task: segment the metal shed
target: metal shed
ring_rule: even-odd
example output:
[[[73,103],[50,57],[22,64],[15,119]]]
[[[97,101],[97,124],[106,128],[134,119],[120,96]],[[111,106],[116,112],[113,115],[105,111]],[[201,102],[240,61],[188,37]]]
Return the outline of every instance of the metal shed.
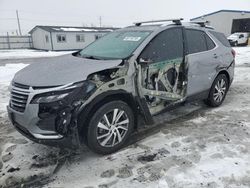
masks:
[[[233,33],[238,32],[250,32],[250,11],[236,10],[218,10],[220,11],[213,12],[209,14],[207,14],[194,18],[191,19],[191,21],[210,21],[209,25],[216,29],[216,30],[221,32],[228,36]]]
[[[36,26],[28,33],[32,35],[31,36],[33,41],[33,46],[35,49],[48,50],[54,51],[67,50],[78,50],[83,48],[107,33],[113,31],[118,28],[108,27],[80,27],[58,26],[42,26],[38,25],[40,26]]]

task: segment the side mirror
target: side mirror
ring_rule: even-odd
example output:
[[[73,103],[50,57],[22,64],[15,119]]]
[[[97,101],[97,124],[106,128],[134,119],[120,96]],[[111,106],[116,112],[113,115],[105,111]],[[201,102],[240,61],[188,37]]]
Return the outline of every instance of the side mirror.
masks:
[[[139,64],[150,64],[154,62],[150,59],[147,59],[139,58]]]

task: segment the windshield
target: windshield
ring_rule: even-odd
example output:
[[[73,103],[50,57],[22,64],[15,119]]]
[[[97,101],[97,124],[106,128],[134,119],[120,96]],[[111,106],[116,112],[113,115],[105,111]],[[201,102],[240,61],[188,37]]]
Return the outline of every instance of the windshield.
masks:
[[[117,31],[110,33],[99,39],[82,50],[81,50],[79,54],[83,57],[97,59],[123,59],[131,55],[134,51],[143,41],[151,32],[149,31]]]

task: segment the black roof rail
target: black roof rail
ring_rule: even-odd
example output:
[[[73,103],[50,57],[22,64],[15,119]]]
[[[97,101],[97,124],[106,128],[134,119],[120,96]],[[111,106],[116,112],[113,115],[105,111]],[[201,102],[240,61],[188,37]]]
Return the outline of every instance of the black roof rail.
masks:
[[[143,24],[152,23],[167,22],[171,21],[177,25],[181,25],[181,20],[182,22],[183,18],[175,18],[177,19],[173,19],[159,20],[154,20],[150,21],[136,22],[134,23],[136,27],[137,26],[141,26]]]
[[[202,27],[208,27],[210,26],[205,25],[210,23],[210,21],[192,21],[189,23],[197,24],[201,26]]]

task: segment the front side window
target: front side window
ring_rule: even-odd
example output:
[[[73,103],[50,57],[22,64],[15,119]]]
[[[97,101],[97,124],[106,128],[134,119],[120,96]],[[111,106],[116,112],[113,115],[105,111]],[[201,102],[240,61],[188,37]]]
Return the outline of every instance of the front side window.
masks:
[[[58,35],[57,36],[57,42],[60,43],[66,42],[66,35],[62,35],[60,34]]]
[[[82,50],[80,51],[79,55],[83,57],[92,57],[104,59],[123,59],[131,55],[136,49],[144,40],[151,32],[149,31],[114,31],[102,37],[91,44]]]
[[[162,32],[155,37],[148,45],[144,50],[140,56],[140,58],[141,58],[147,61],[158,62],[176,59],[184,57],[183,56],[183,39],[182,28],[172,28],[174,29],[169,29]]]
[[[76,42],[85,42],[85,38],[84,35],[76,35]]]
[[[206,37],[205,39],[206,34],[202,31],[190,29],[186,29],[186,34],[188,46],[188,53],[191,54],[200,52],[207,51]]]

